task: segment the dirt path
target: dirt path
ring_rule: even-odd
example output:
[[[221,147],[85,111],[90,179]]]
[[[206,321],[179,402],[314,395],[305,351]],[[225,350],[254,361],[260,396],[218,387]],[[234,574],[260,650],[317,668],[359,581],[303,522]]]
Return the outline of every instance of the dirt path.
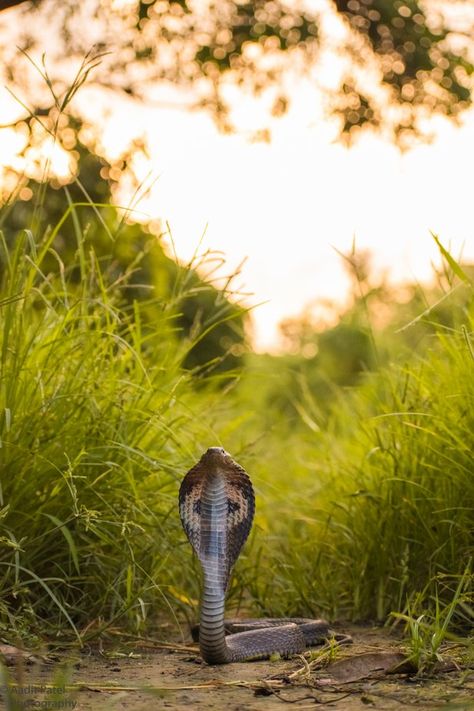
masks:
[[[69,659],[68,679],[58,677],[58,664],[38,662],[9,670],[18,687],[13,695],[19,702],[17,709],[76,709],[83,711],[126,709],[132,711],[146,711],[150,709],[214,709],[218,711],[281,710],[290,702],[291,708],[346,711],[405,709],[428,711],[440,708],[456,711],[474,711],[474,671],[446,671],[435,678],[417,678],[411,673],[394,673],[390,672],[402,659],[399,643],[384,630],[367,628],[351,628],[354,644],[339,649],[329,664],[313,664],[309,669],[300,657],[288,661],[258,662],[212,667],[202,664],[194,651],[154,650],[122,646],[112,654],[81,654]],[[7,708],[4,699],[2,708]]]

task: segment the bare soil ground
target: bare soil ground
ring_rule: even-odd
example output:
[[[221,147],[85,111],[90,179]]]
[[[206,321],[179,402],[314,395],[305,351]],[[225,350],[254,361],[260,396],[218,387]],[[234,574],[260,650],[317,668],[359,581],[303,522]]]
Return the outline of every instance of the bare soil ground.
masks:
[[[455,662],[447,661],[435,676],[418,676],[405,664],[401,643],[384,629],[367,627],[344,627],[353,636],[353,644],[323,654],[312,661],[307,655],[289,660],[254,662],[211,667],[200,662],[196,647],[176,645],[174,649],[164,649],[150,643],[122,643],[113,650],[103,651],[92,650],[64,658],[67,678],[57,675],[62,663],[41,660],[13,665],[9,670],[12,683],[11,695],[17,702],[17,708],[77,709],[81,711],[114,710],[146,711],[150,709],[211,709],[233,711],[281,710],[288,704],[297,709],[356,711],[363,709],[433,711],[440,708],[456,711],[474,711],[474,670],[459,669]],[[0,688],[0,708],[8,708],[4,688]]]

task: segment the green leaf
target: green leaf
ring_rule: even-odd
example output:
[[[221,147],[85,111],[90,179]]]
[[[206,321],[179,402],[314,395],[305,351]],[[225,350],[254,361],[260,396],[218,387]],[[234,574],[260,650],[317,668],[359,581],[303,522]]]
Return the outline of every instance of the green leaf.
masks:
[[[51,514],[47,514],[43,514],[48,517],[60,530],[64,536],[68,544],[71,556],[76,570],[79,575],[80,573],[79,561],[78,558],[77,549],[71,533],[67,527],[65,523],[61,522],[57,517]]]
[[[471,280],[461,267],[459,264],[445,248],[441,243],[437,235],[430,231],[430,232],[438,247],[442,256],[447,262],[451,268],[454,274],[459,277],[462,281],[466,283],[471,284]]]

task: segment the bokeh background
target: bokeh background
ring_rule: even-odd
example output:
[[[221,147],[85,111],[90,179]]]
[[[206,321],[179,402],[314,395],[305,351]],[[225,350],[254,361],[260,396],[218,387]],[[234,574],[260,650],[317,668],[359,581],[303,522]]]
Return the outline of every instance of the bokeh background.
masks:
[[[126,2],[57,3],[46,1],[1,4],[14,6],[2,12],[3,82],[0,97],[3,125],[15,124],[0,131],[4,192],[13,189],[16,174],[41,177],[41,156],[51,155],[53,173],[59,173],[61,183],[71,181],[78,168],[73,146],[77,140],[111,167],[103,169],[100,180],[111,181],[114,202],[135,207],[134,220],[151,223],[154,232],[171,232],[177,256],[185,261],[204,248],[223,252],[227,263],[220,276],[243,265],[239,287],[252,295],[248,304],[262,303],[252,314],[254,346],[261,350],[282,348],[278,323],[305,310],[328,316],[328,300],[337,310],[347,305],[350,283],[336,250],[347,252],[352,244],[373,254],[373,270],[393,282],[429,281],[438,253],[428,231],[439,233],[458,258],[474,259],[470,197],[471,156],[474,148],[474,118],[470,109],[473,9],[470,2],[332,2],[325,0],[286,3]],[[51,137],[25,113],[25,107],[52,127],[59,110],[40,72],[48,71],[58,97],[63,96],[88,51],[90,73],[63,115],[53,151]]]
[[[406,625],[407,648],[417,669],[434,667],[450,634],[458,635],[460,666],[473,625],[474,487],[474,355],[472,202],[474,6],[469,0],[258,0],[254,2],[191,0],[0,1],[0,316],[0,634],[8,643],[77,645],[126,633],[140,637],[156,630],[167,640],[198,618],[199,567],[183,535],[176,507],[181,478],[209,446],[222,445],[249,471],[257,493],[257,521],[232,578],[227,604],[240,614],[326,616],[330,619],[375,620]]]

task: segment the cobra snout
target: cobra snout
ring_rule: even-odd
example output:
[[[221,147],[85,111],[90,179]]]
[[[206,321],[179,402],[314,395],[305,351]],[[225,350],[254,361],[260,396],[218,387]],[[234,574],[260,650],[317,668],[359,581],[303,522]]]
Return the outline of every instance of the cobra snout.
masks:
[[[211,447],[207,449],[206,454],[211,456],[214,455],[225,455],[226,451],[221,447]]]

